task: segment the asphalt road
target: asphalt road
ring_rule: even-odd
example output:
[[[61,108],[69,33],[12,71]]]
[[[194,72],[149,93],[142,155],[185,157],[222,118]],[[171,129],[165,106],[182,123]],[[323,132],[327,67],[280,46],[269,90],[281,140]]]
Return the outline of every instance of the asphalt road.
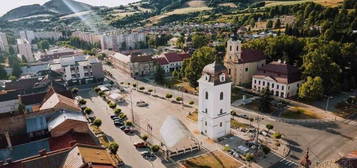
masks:
[[[149,168],[153,167],[158,168],[162,168],[166,167],[161,161],[158,157],[155,161],[151,162],[143,158],[133,145],[135,143],[140,141],[140,138],[137,136],[132,135],[132,136],[127,135],[122,131],[118,128],[114,126],[113,122],[110,117],[113,113],[106,103],[102,98],[98,96],[93,92],[89,90],[81,90],[78,94],[87,100],[87,106],[92,109],[96,117],[102,120],[102,124],[101,128],[106,135],[111,139],[112,139],[119,144],[118,154],[122,159],[128,168]]]
[[[307,124],[289,124],[270,120],[267,118],[261,122],[262,127],[269,123],[274,125],[274,130],[282,133],[284,137],[291,145],[291,151],[289,156],[287,159],[298,162],[304,155],[308,147],[310,150],[310,158],[314,164],[328,160],[333,160],[338,158],[347,153],[357,149],[357,129],[352,125],[348,125],[344,123],[331,121],[324,123],[318,123],[306,125]],[[126,82],[136,83],[140,86],[144,86],[146,88],[152,88],[158,94],[164,95],[167,93],[171,93],[175,96],[182,96],[186,102],[193,100],[197,105],[197,96],[180,92],[176,90],[171,90],[167,88],[163,88],[144,83],[133,79],[128,75],[105,65],[106,70],[110,71],[118,82]],[[252,117],[259,115],[255,112],[240,108],[231,107],[241,114],[246,114]]]

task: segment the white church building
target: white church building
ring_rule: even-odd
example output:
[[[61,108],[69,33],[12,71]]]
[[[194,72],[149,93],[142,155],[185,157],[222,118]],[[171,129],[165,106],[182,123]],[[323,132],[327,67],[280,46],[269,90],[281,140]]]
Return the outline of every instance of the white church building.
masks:
[[[231,81],[228,75],[227,69],[223,64],[217,61],[204,67],[201,78],[198,80],[199,84],[199,102],[198,125],[199,129],[201,133],[207,136],[211,139],[216,140],[221,137],[230,134],[230,122],[231,116],[230,112],[231,102]]]

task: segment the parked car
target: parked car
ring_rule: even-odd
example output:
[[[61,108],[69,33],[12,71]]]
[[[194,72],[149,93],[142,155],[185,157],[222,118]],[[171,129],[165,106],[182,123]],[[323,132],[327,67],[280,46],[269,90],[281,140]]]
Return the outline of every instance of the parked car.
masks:
[[[119,120],[115,120],[114,123],[115,126],[124,126],[124,122],[123,122]]]
[[[154,153],[149,151],[145,151],[141,152],[141,155],[145,158],[151,158],[155,157]]]
[[[121,130],[124,130],[128,127],[124,125],[119,127]]]
[[[115,119],[113,118],[118,118],[117,115],[112,115],[110,116],[113,121]]]
[[[145,142],[137,142],[139,143],[135,143],[134,146],[137,148],[146,148],[147,147],[147,143]]]
[[[267,131],[264,130],[259,133],[264,136],[269,136]]]
[[[135,104],[139,107],[144,107],[149,106],[147,105],[149,104],[144,101],[139,101]]]
[[[123,131],[125,132],[123,133],[130,134],[134,132],[133,129],[129,128],[131,127],[126,127]]]
[[[249,119],[248,115],[244,114],[240,114],[242,115],[237,115],[237,117],[244,118],[245,119]]]

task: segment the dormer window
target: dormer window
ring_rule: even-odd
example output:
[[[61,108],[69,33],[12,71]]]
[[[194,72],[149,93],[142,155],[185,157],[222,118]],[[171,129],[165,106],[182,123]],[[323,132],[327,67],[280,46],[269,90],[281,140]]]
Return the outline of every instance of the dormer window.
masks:
[[[210,77],[207,73],[205,76],[205,80],[208,81],[209,81]]]
[[[224,82],[225,80],[225,74],[221,74],[220,77],[220,82]]]

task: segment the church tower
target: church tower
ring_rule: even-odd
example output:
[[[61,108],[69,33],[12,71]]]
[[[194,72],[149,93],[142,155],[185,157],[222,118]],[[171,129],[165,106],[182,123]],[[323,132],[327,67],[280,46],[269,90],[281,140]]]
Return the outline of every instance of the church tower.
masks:
[[[228,75],[226,67],[217,59],[215,62],[204,67],[201,78],[198,80],[199,84],[199,102],[198,125],[201,133],[208,136],[210,138],[215,140],[230,133],[230,122],[231,116],[230,112],[231,108],[231,81]]]

